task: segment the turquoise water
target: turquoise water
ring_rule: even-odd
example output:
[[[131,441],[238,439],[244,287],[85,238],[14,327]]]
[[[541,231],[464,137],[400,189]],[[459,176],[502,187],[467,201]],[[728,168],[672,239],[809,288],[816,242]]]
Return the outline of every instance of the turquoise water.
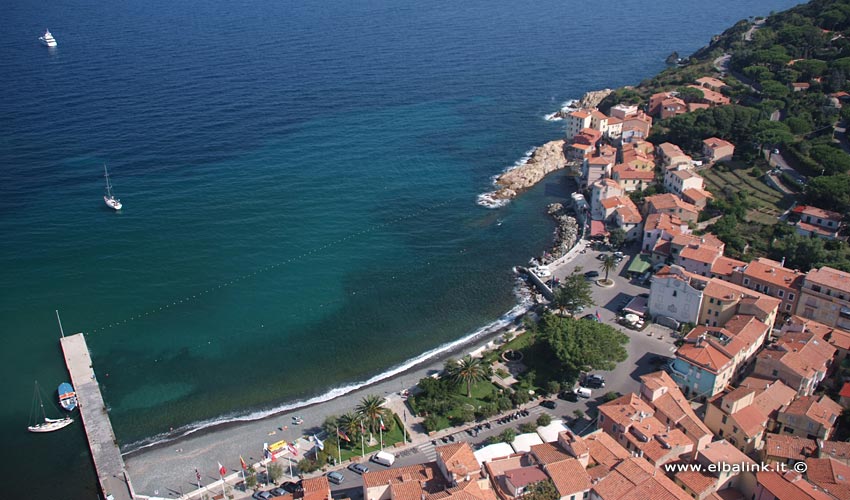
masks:
[[[589,10],[568,2],[279,2],[75,2],[8,7],[9,28],[0,37],[0,82],[5,90],[0,106],[0,267],[0,334],[5,342],[0,373],[8,383],[0,423],[5,444],[20,455],[5,454],[6,471],[22,479],[9,492],[47,494],[49,486],[31,485],[44,474],[72,485],[69,498],[90,496],[95,485],[80,425],[50,436],[31,436],[24,429],[35,378],[50,392],[65,378],[53,309],[60,309],[66,332],[85,331],[117,436],[126,450],[161,437],[160,433],[279,407],[375,376],[419,354],[478,330],[516,306],[511,267],[546,249],[553,226],[543,214],[545,205],[565,195],[557,178],[540,185],[505,208],[490,211],[475,205],[476,195],[490,189],[490,178],[520,158],[530,147],[560,136],[560,126],[541,117],[590,89],[633,83],[660,70],[672,49],[687,54],[740,18],[794,5],[794,1],[721,1],[708,19],[697,2],[602,1]],[[102,163],[107,162],[124,209],[114,214],[102,203]],[[38,45],[36,39],[49,26],[60,44],[54,52]]]

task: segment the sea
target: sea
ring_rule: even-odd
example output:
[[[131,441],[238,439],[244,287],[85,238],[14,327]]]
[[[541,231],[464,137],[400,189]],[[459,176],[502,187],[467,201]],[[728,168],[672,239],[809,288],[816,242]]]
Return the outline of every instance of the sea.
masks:
[[[554,227],[544,207],[568,199],[570,183],[557,173],[502,208],[488,209],[475,201],[492,187],[493,176],[518,164],[533,147],[561,136],[563,125],[543,118],[586,91],[637,83],[663,69],[672,50],[687,56],[738,20],[792,7],[795,0],[620,0],[578,1],[436,0],[171,0],[129,1],[59,0],[6,3],[0,47],[0,368],[4,391],[0,414],[4,498],[95,498],[98,492],[81,422],[48,436],[26,432],[37,380],[48,416],[57,417],[56,386],[68,378],[59,346],[58,309],[66,335],[84,331],[118,441],[126,452],[232,419],[250,418],[328,398],[442,352],[447,346],[512,320],[524,308],[512,269],[548,249]],[[123,209],[116,213],[103,203],[105,164]],[[53,50],[38,43],[47,28],[59,43]]]

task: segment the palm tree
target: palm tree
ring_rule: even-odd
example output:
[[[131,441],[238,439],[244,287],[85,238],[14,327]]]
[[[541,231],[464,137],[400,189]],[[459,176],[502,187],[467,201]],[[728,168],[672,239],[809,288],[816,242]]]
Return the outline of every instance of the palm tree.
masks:
[[[348,436],[353,440],[361,433],[361,416],[356,413],[348,412],[339,417],[339,428]]]
[[[610,254],[605,256],[601,263],[600,268],[602,270],[605,272],[605,282],[610,283],[609,276],[610,271],[616,268],[617,263],[613,255]]]
[[[383,408],[382,407],[386,400],[382,397],[377,395],[368,395],[362,399],[355,409],[357,414],[359,414],[363,420],[365,420],[369,428],[370,432],[374,432],[379,425],[379,420],[383,412]]]
[[[474,358],[469,355],[467,355],[457,362],[453,373],[451,374],[454,380],[458,383],[465,383],[467,390],[467,397],[471,397],[471,385],[484,379],[487,375],[487,368],[482,362],[481,358]]]

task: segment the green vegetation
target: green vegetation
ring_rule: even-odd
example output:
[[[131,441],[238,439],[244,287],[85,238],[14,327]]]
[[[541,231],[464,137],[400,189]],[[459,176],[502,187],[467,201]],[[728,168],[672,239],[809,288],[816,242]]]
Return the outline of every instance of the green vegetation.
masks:
[[[540,481],[532,484],[527,487],[523,496],[523,500],[560,500],[560,495],[551,480],[547,480],[545,481]]]
[[[613,370],[618,362],[624,361],[627,357],[625,347],[629,340],[628,336],[607,325],[593,321],[579,320],[572,318],[564,318],[548,313],[543,315],[536,328],[536,335],[550,350],[560,363],[561,369],[572,376],[583,370]]]
[[[600,264],[600,269],[606,274],[604,279],[605,283],[612,283],[609,279],[609,275],[610,271],[616,268],[617,262],[612,254],[607,254],[603,259]]]
[[[590,283],[580,274],[574,273],[567,277],[559,288],[555,291],[554,302],[555,306],[568,312],[575,315],[578,310],[594,305]]]
[[[499,412],[512,408],[513,404],[507,395],[500,393],[498,388],[488,380],[481,380],[471,383],[468,392],[465,382],[459,384],[457,379],[450,375],[442,378],[425,377],[418,382],[420,392],[407,401],[414,413],[425,417],[423,424],[429,432],[473,421],[477,418],[486,418]],[[456,362],[450,360],[446,365],[454,365]]]
[[[467,393],[467,398],[472,398],[472,385],[477,383],[487,378],[490,374],[490,370],[489,366],[484,365],[480,358],[473,358],[469,355],[467,355],[459,361],[454,362],[450,365],[446,367],[448,375],[453,378],[456,383],[465,385]]]

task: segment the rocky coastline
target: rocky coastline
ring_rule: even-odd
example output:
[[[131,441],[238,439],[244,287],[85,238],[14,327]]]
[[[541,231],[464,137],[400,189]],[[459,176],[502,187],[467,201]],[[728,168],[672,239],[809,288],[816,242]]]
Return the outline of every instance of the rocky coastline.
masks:
[[[553,261],[562,257],[574,247],[577,241],[579,228],[577,221],[575,218],[567,214],[567,210],[561,203],[552,203],[547,207],[548,214],[555,219],[556,225],[552,248],[548,260]]]

